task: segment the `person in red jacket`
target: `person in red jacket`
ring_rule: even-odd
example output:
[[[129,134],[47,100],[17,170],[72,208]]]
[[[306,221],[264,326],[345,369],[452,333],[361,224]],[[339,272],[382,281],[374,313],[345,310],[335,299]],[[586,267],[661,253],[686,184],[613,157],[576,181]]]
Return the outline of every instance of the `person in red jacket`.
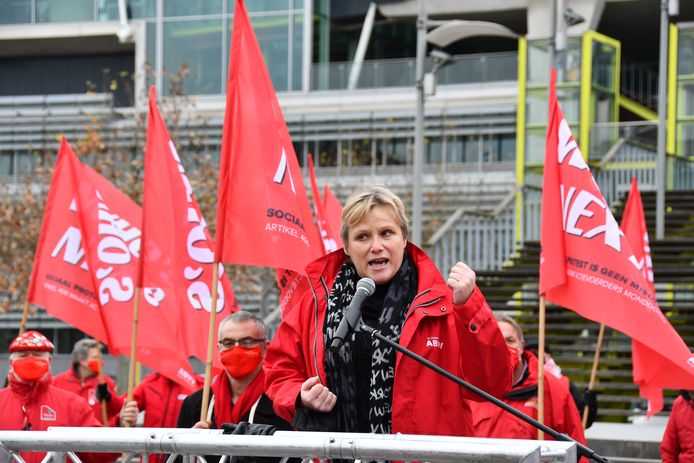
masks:
[[[538,415],[538,360],[531,352],[524,350],[524,341],[522,329],[513,318],[500,312],[493,312],[508,346],[516,350],[520,361],[514,371],[513,389],[501,399],[516,409],[535,419]],[[567,435],[582,444],[586,444],[580,417],[569,391],[560,380],[550,374],[544,374],[544,416],[543,423],[556,431]],[[473,403],[473,419],[477,437],[532,439],[538,439],[538,432],[536,428],[489,402]],[[551,439],[550,435],[545,437]]]
[[[661,456],[663,463],[694,463],[694,391],[682,391],[673,404],[670,416],[665,431],[660,448]]]
[[[475,273],[463,263],[456,264],[445,279],[427,255],[408,241],[408,222],[402,201],[384,185],[366,185],[350,196],[343,211],[341,235],[345,247],[316,260],[306,267],[310,288],[295,306],[285,308],[280,325],[271,343],[265,360],[266,388],[278,415],[288,420],[298,429],[349,432],[402,433],[471,436],[473,432],[469,402],[480,398],[361,331],[348,335],[337,351],[329,347],[351,301],[358,281],[365,276],[371,278],[377,288],[362,304],[362,319],[386,336],[434,363],[496,396],[501,396],[510,389],[513,369],[512,359],[486,301],[475,284]]]
[[[185,398],[194,391],[190,390],[155,371],[146,376],[143,380],[133,391],[133,398],[137,403],[139,411],[144,411],[144,418],[143,427],[166,428],[175,428],[181,406]],[[202,377],[196,376],[197,385],[201,388],[203,381]]]
[[[101,400],[105,401],[109,425],[114,426],[117,421],[117,416],[122,406],[124,401],[116,392],[115,382],[108,376],[102,375],[104,383],[100,383],[98,372],[103,365],[103,361],[99,344],[95,339],[85,338],[75,343],[72,353],[73,361],[70,369],[53,377],[53,385],[74,393],[84,398],[92,408],[96,417],[103,425],[103,414]]]
[[[192,391],[184,387],[159,373],[155,372],[146,376],[143,380],[133,391],[133,399],[137,404],[138,410],[144,412],[144,418],[143,427],[160,428],[175,428],[181,407],[184,400]],[[162,463],[169,456],[161,454],[150,454],[149,463]],[[202,386],[202,377],[196,376],[198,386]]]
[[[102,426],[84,399],[70,392],[51,385],[50,361],[54,346],[46,337],[35,331],[27,331],[15,339],[9,346],[9,386],[0,391],[0,430],[44,431],[53,426],[88,427]],[[87,463],[101,463],[114,461],[121,454],[80,453],[80,458]],[[136,420],[137,412],[136,405],[132,402],[123,407],[121,413],[123,422]],[[45,452],[20,452],[26,463],[40,463],[45,456]]]

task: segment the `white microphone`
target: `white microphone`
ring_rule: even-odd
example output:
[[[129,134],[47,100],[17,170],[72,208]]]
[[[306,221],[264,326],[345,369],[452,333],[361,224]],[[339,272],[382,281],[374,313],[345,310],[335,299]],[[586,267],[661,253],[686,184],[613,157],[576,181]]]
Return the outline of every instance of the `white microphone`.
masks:
[[[365,276],[358,281],[355,293],[350,304],[333,337],[331,345],[331,349],[337,349],[343,344],[347,335],[353,331],[361,318],[361,308],[363,301],[374,293],[376,288],[373,280]]]

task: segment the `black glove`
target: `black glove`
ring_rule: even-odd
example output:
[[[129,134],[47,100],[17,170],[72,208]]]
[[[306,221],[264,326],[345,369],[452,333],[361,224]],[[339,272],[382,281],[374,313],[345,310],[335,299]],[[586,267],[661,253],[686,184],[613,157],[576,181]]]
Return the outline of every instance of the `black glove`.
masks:
[[[102,400],[109,403],[112,397],[108,389],[108,387],[106,383],[101,383],[97,385],[96,390],[96,398],[100,403]]]
[[[276,426],[263,424],[253,424],[243,421],[237,424],[227,423],[221,424],[222,434],[247,435],[273,435],[278,429]],[[241,456],[231,456],[228,463],[279,463],[280,459],[271,457]]]
[[[223,431],[223,434],[248,435],[273,435],[277,430],[277,426],[262,424],[254,424],[244,421],[237,424],[229,423],[225,423],[220,426]]]
[[[598,410],[597,393],[596,395],[595,391],[586,389],[584,396],[585,405],[588,407],[588,418],[587,422],[586,429],[590,427],[597,418]]]

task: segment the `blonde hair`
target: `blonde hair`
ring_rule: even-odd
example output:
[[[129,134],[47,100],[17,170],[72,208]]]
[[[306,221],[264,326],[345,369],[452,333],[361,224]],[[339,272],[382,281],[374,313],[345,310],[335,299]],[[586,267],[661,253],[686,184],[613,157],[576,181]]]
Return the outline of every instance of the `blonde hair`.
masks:
[[[503,322],[507,323],[512,326],[518,337],[520,342],[524,341],[523,331],[519,324],[510,316],[503,312],[499,311],[493,311],[493,314],[497,322]]]
[[[342,222],[340,234],[346,250],[350,228],[360,223],[369,212],[376,206],[386,206],[392,208],[395,213],[397,219],[404,238],[407,239],[409,234],[409,220],[406,215],[404,206],[402,200],[383,184],[368,184],[360,187],[348,198],[342,212]]]

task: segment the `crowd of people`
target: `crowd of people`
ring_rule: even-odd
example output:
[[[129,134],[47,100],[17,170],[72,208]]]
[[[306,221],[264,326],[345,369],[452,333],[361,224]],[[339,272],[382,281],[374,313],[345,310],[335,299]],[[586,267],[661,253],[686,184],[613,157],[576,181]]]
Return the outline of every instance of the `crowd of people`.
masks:
[[[262,426],[257,433],[270,433],[277,429],[290,430],[415,434],[536,439],[538,430],[408,357],[362,330],[356,330],[334,346],[333,341],[362,278],[372,279],[376,290],[361,304],[361,320],[388,338],[536,419],[538,414],[538,359],[525,344],[522,328],[508,314],[493,312],[475,283],[475,272],[460,261],[443,277],[427,254],[408,241],[408,221],[402,201],[385,186],[369,184],[355,192],[345,203],[341,232],[344,248],[325,255],[306,267],[310,288],[293,307],[287,309],[272,341],[262,320],[248,312],[238,312],[221,321],[218,333],[218,355],[224,370],[212,378],[210,406],[201,414],[203,391],[189,391],[155,372],[135,388],[133,402],[119,396],[112,380],[101,374],[101,346],[91,338],[75,344],[71,369],[52,378],[50,368],[53,343],[40,333],[31,330],[17,337],[9,347],[9,386],[0,391],[0,430],[45,430],[50,426],[134,426],[139,413],[144,411],[144,427],[219,428],[244,422]],[[544,423],[585,445],[578,402],[573,399],[569,382],[554,374],[544,374]],[[677,400],[663,445],[663,461],[694,462],[694,408],[691,395],[685,394]],[[117,456],[109,454],[82,455],[87,463],[113,461]],[[22,455],[27,463],[38,463],[44,456],[36,452]],[[150,456],[151,463],[161,463],[163,456]],[[557,372],[550,362],[546,371]]]

